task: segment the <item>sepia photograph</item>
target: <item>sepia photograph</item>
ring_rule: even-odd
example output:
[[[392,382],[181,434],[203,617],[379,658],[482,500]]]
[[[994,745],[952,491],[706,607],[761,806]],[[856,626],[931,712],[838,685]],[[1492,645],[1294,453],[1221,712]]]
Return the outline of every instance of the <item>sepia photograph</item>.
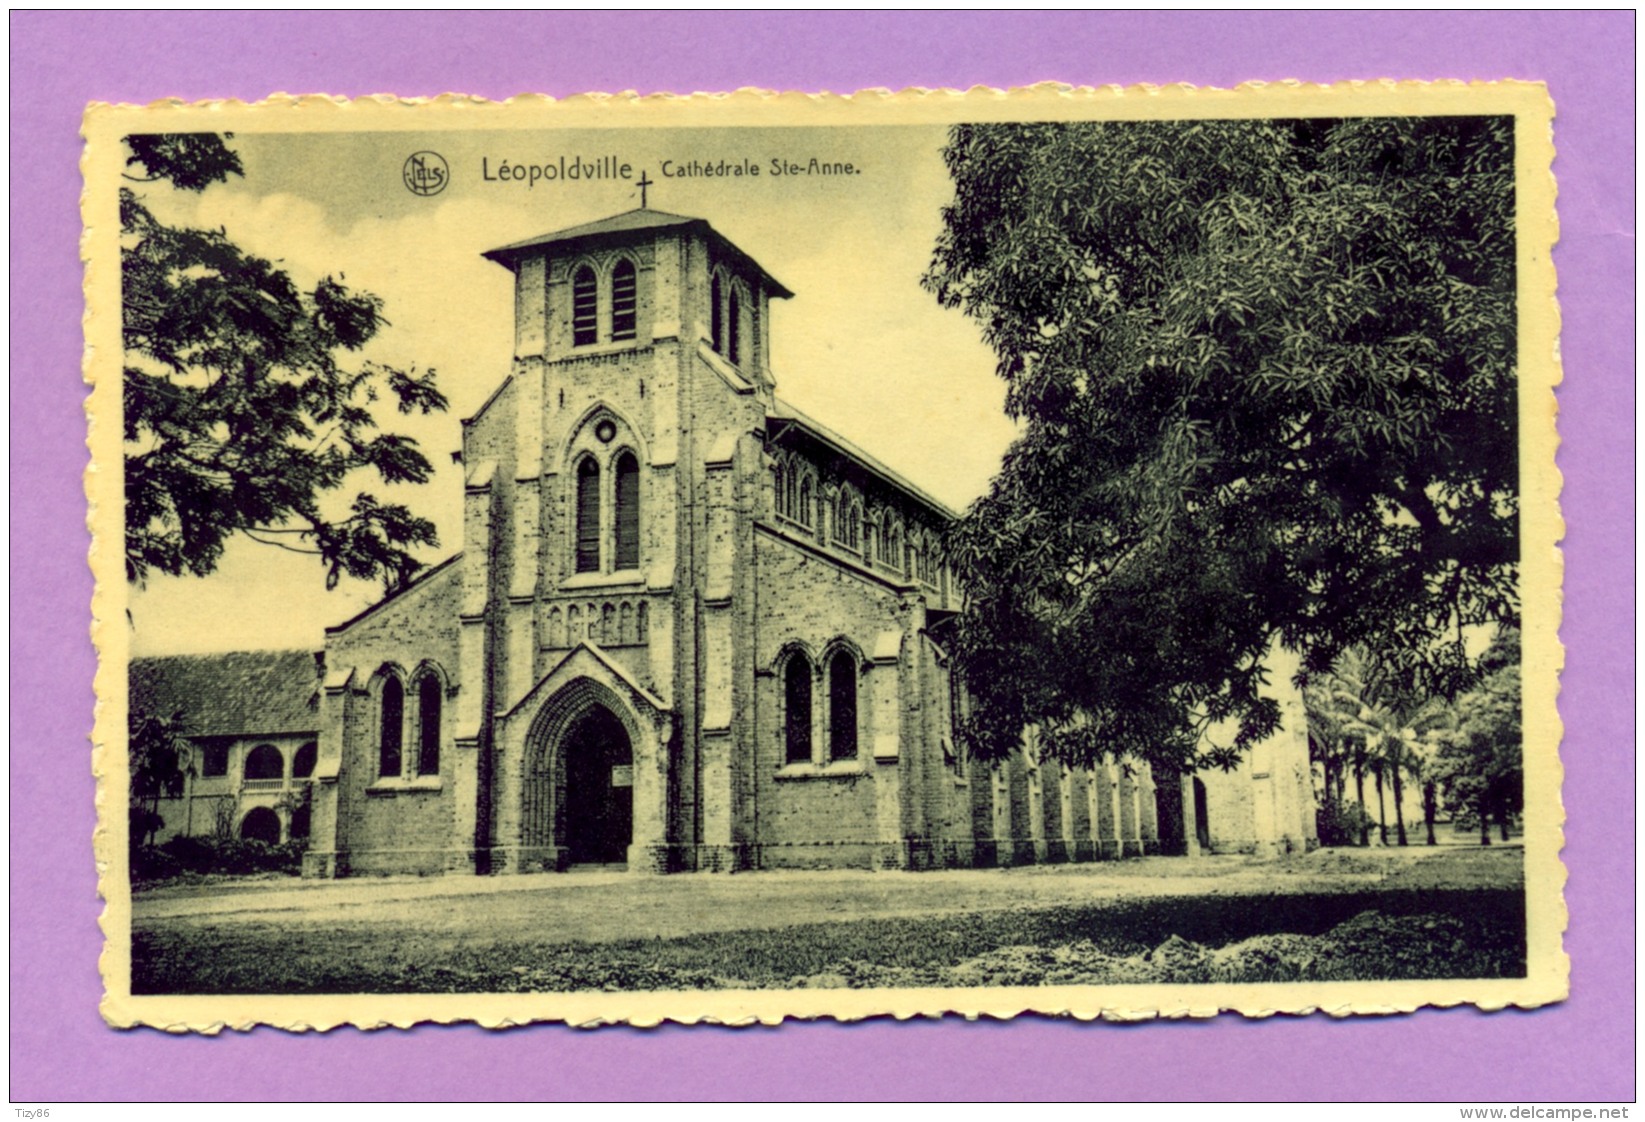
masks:
[[[1034,1010],[1116,1018],[1547,1004],[1567,994],[1555,681],[1560,664],[1550,106],[1540,86],[1269,89],[1152,102],[1047,88],[949,100],[736,98],[408,105],[307,99],[253,106],[93,107],[87,114],[86,246],[103,879],[107,1019],[172,1028],[560,1019],[578,1024]]]

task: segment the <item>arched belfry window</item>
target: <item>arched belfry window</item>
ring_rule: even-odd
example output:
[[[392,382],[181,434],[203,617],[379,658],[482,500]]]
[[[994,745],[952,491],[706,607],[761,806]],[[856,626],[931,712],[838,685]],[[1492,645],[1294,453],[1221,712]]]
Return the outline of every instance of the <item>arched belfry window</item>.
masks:
[[[857,676],[855,660],[848,651],[842,650],[835,653],[829,661],[829,755],[831,760],[853,759],[857,754]]]
[[[742,303],[738,290],[734,286],[729,294],[726,319],[727,341],[725,355],[732,364],[740,364],[741,330],[741,317]]]
[[[801,654],[796,653],[789,658],[784,671],[785,759],[788,763],[810,763],[812,758],[812,671],[810,662]]]
[[[637,311],[637,277],[635,265],[627,257],[619,260],[612,273],[612,326],[611,339],[616,340],[634,339],[636,333]]]
[[[575,569],[578,573],[599,571],[600,562],[600,470],[592,457],[580,461],[577,468],[576,499]]]
[[[433,673],[427,673],[419,680],[418,688],[418,774],[427,776],[438,775],[440,770],[441,718],[442,689],[439,678]]]
[[[724,353],[723,285],[721,276],[717,272],[712,279],[710,289],[711,342],[714,351]]]
[[[585,265],[578,269],[574,275],[572,290],[572,325],[574,346],[585,346],[595,344],[598,339],[598,288],[596,276],[592,267]]]
[[[632,452],[623,451],[615,461],[615,542],[614,565],[616,569],[637,569],[640,563],[640,476],[637,458]]]
[[[397,777],[403,774],[403,744],[404,688],[397,676],[389,675],[383,681],[380,700],[379,745],[379,774],[383,777]]]

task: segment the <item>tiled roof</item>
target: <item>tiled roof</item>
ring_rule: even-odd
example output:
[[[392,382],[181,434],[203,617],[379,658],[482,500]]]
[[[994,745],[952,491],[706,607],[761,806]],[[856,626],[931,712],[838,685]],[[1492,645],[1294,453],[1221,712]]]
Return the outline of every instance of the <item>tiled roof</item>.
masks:
[[[708,235],[722,249],[743,262],[763,278],[771,294],[783,298],[792,297],[792,293],[743,251],[713,228],[706,220],[643,208],[541,235],[486,251],[481,256],[513,269],[518,259],[531,250],[577,241],[623,240],[625,236],[639,232],[678,228],[695,228]]]
[[[851,441],[781,399],[775,399],[774,407],[769,411],[769,421],[792,424],[836,452],[856,461],[864,468],[895,488],[913,497],[946,520],[955,520],[960,516],[951,507],[931,495],[899,473],[884,464]]]
[[[637,209],[510,244],[488,252],[486,256],[586,237],[706,223],[701,219],[654,210]]]
[[[181,709],[185,715],[185,733],[196,736],[263,735],[316,732],[319,728],[316,701],[317,665],[312,650],[272,650],[132,659],[129,675],[131,713],[156,712],[167,716]]]

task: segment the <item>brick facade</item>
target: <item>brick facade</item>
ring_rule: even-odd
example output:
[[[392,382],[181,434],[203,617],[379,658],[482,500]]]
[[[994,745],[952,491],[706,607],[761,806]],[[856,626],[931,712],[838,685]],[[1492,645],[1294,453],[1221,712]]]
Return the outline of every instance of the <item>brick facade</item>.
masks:
[[[649,872],[843,866],[908,869],[1089,860],[1198,849],[1190,780],[1172,776],[1163,797],[1144,766],[1071,770],[1039,756],[1030,730],[1023,752],[993,768],[967,762],[953,740],[953,723],[966,701],[952,680],[942,635],[958,604],[935,544],[950,511],[837,435],[777,399],[769,361],[769,302],[790,293],[705,222],[642,210],[486,254],[516,276],[516,354],[508,378],[463,429],[464,551],[399,594],[327,633],[316,720],[319,747],[306,875],[534,871],[598,859]],[[1207,777],[1214,849],[1312,834],[1305,736],[1269,748],[1250,776]]]

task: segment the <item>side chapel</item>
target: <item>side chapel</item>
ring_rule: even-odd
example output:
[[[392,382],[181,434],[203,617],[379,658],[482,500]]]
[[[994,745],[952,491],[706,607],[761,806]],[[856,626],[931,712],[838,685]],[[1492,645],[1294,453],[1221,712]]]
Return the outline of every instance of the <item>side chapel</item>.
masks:
[[[257,792],[258,830],[269,832],[268,807],[280,810],[279,840],[307,829],[304,875],[526,872],[602,862],[650,872],[832,866],[910,869],[1110,858],[1153,852],[1304,849],[1316,844],[1311,775],[1300,698],[1285,697],[1286,728],[1234,773],[1156,778],[1140,765],[1071,769],[1038,757],[1032,729],[1019,755],[994,768],[968,763],[952,738],[953,719],[966,703],[942,646],[958,597],[936,545],[951,510],[844,438],[777,398],[769,356],[770,302],[793,294],[705,221],[644,208],[486,252],[516,277],[513,369],[463,429],[464,549],[396,594],[326,633],[323,654],[290,661],[294,690],[309,700],[313,760],[280,772],[302,799]],[[181,828],[176,806],[165,809],[170,833]],[[254,735],[231,758],[252,759]]]

